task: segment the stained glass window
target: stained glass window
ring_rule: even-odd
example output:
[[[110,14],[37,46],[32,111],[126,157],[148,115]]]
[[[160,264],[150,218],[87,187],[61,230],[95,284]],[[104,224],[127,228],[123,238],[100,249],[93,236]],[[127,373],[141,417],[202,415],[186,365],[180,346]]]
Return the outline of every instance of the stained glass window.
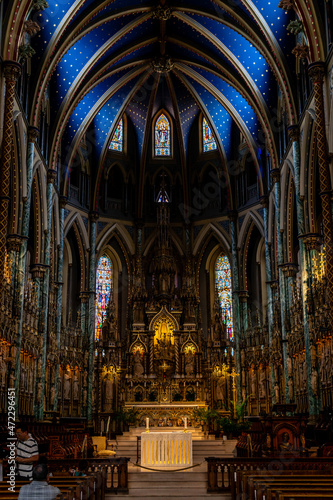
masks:
[[[203,151],[206,152],[214,150],[218,149],[217,148],[216,142],[213,134],[210,127],[209,126],[207,121],[203,116],[202,124],[203,130],[202,128],[203,136]]]
[[[220,303],[222,314],[223,321],[225,322],[227,330],[227,336],[229,340],[233,339],[233,320],[232,297],[231,269],[230,265],[229,260],[225,255],[220,255],[216,261],[215,272],[215,281]]]
[[[171,156],[170,125],[168,118],[162,113],[156,121],[155,126],[155,156]]]
[[[109,148],[111,150],[117,151],[121,152],[123,149],[123,120],[121,119],[118,124],[111,141]]]
[[[97,268],[96,277],[96,297],[95,320],[95,338],[99,339],[101,335],[101,330],[103,322],[106,317],[108,304],[111,295],[113,279],[113,272],[112,263],[109,257],[105,255],[99,259]]]

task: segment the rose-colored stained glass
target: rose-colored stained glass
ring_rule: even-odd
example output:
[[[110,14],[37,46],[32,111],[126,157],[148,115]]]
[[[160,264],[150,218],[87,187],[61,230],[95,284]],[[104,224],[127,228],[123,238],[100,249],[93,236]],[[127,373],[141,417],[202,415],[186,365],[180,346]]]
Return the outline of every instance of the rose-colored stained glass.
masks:
[[[227,335],[228,339],[233,340],[233,318],[232,295],[231,266],[230,265],[229,260],[225,255],[220,255],[216,262],[215,270],[215,274],[216,286],[219,298],[221,308],[222,312],[222,316],[227,328]]]

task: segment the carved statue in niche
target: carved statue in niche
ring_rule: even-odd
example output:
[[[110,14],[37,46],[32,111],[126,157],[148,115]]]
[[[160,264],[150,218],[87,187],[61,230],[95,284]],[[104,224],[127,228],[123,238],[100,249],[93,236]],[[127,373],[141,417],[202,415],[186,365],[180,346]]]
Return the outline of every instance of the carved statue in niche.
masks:
[[[70,399],[71,387],[71,377],[70,372],[66,372],[64,375],[64,399],[68,400]]]
[[[86,386],[83,390],[82,397],[82,404],[84,407],[87,403],[87,391]]]
[[[37,387],[37,391],[36,398],[37,402],[40,402],[41,401],[42,389],[42,383],[40,382],[38,382]]]
[[[104,379],[104,407],[104,411],[111,411],[112,409],[113,399],[114,385],[112,375],[108,372]]]
[[[289,441],[289,434],[288,432],[284,432],[282,435],[282,440],[279,446],[280,451],[291,451],[292,449],[292,445]]]
[[[9,376],[9,380],[8,387],[10,388],[14,388],[15,386],[15,380],[16,378],[13,371],[12,370]]]
[[[265,398],[266,396],[266,372],[264,367],[262,367],[259,372],[259,397],[261,398]]]
[[[55,396],[55,388],[53,384],[52,385],[50,391],[50,404],[52,408],[54,406]]]
[[[316,398],[318,394],[318,373],[315,367],[312,368],[311,377],[311,385],[313,393],[313,394]]]
[[[276,403],[279,403],[280,401],[280,393],[279,386],[278,382],[275,382],[274,390],[275,394]]]
[[[252,396],[256,396],[256,374],[255,370],[253,370],[251,376],[251,394]]]
[[[193,376],[194,374],[194,355],[192,351],[190,349],[187,354],[185,356],[185,372],[186,376]]]
[[[0,385],[3,387],[5,385],[6,377],[7,365],[4,359],[4,357],[3,353],[0,353]]]
[[[224,377],[220,377],[217,379],[216,386],[216,399],[217,401],[221,401],[221,405],[222,407],[225,401],[225,379]]]
[[[288,375],[289,377],[292,376],[292,361],[290,357],[288,356],[287,360],[286,361]]]
[[[290,401],[293,401],[294,397],[294,394],[293,381],[292,377],[289,377],[288,381],[289,397]]]
[[[78,377],[75,373],[74,375],[73,380],[73,400],[78,400],[79,398],[79,382]]]
[[[141,355],[139,350],[137,350],[133,356],[133,360],[134,364],[133,373],[134,377],[142,377],[144,372],[144,369],[143,364],[141,359]]]

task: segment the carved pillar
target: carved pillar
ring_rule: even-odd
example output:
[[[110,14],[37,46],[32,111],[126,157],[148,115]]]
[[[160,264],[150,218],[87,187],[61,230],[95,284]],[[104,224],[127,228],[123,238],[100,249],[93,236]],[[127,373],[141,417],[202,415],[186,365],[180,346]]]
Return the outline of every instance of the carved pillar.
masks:
[[[323,91],[323,80],[325,72],[325,63],[320,61],[308,65],[308,73],[313,82],[314,90],[316,118],[316,135],[318,155],[319,173],[322,207],[324,240],[326,253],[326,273],[328,293],[330,305],[331,334],[333,326],[333,230],[332,219],[331,196],[331,186],[329,168],[328,148],[327,144],[325,128],[324,100]]]
[[[178,377],[180,376],[180,367],[179,348],[179,333],[174,331],[173,334],[174,334],[175,350],[175,376]]]
[[[156,332],[152,331],[150,332],[149,333],[149,376],[152,377],[155,375],[154,372],[154,337],[155,333]]]
[[[4,271],[6,250],[6,241],[8,226],[8,218],[10,195],[10,169],[12,158],[13,128],[13,113],[15,90],[16,82],[21,72],[21,66],[17,62],[11,61],[5,61],[3,64],[3,69],[6,85],[5,98],[4,121],[2,148],[1,166],[0,175],[0,275],[2,284]]]
[[[43,416],[45,393],[45,379],[47,359],[47,345],[48,323],[49,296],[50,274],[51,239],[52,213],[53,184],[56,178],[56,171],[52,170],[48,170],[47,177],[47,230],[45,235],[44,248],[44,263],[46,267],[42,289],[42,320],[41,322],[43,330],[42,364],[41,388],[37,411],[38,419],[42,420]]]
[[[90,212],[90,249],[89,272],[89,292],[88,315],[88,336],[89,348],[88,375],[87,398],[87,415],[88,425],[92,427],[92,398],[93,382],[94,360],[94,347],[95,325],[95,290],[96,268],[96,232],[97,222],[99,215],[95,212]]]
[[[22,339],[24,308],[24,294],[26,281],[27,244],[29,233],[30,214],[31,206],[31,195],[33,175],[34,156],[35,142],[38,136],[38,130],[34,127],[29,127],[28,132],[28,137],[26,163],[26,174],[27,178],[26,195],[23,201],[23,211],[21,232],[22,236],[21,244],[19,248],[16,275],[17,276],[16,281],[17,286],[16,297],[16,309],[18,317],[18,324],[16,341],[17,351],[16,355],[15,378],[16,376],[15,384],[16,394],[18,394],[20,375],[20,355]]]
[[[311,419],[312,421],[316,412],[316,403],[313,394],[311,382],[311,365],[310,346],[309,323],[307,301],[307,291],[309,284],[309,264],[306,247],[304,246],[303,236],[305,232],[305,226],[304,207],[300,192],[300,154],[299,131],[299,127],[296,125],[288,128],[288,132],[293,144],[294,176],[297,217],[300,251],[301,272],[302,294],[304,333],[304,340],[306,361],[307,375],[308,403],[310,421]]]
[[[7,269],[9,272],[9,265],[12,265],[10,270],[11,274],[11,282],[14,292],[16,295],[16,301],[15,306],[17,309],[17,293],[18,289],[17,280],[17,270],[18,266],[19,252],[21,245],[22,241],[22,237],[17,234],[8,234],[7,237]]]
[[[268,322],[269,342],[270,347],[272,343],[273,323],[273,307],[272,292],[270,283],[272,280],[272,269],[270,247],[268,241],[268,196],[264,196],[260,199],[263,209],[264,222],[265,244],[265,253],[266,275],[267,304],[267,318]],[[275,404],[275,394],[274,390],[275,384],[275,379],[274,368],[272,363],[270,363],[270,392],[272,396],[272,403]]]
[[[62,196],[59,201],[60,202],[59,213],[59,224],[60,238],[58,252],[57,279],[57,305],[56,328],[57,343],[58,353],[61,349],[61,335],[62,313],[63,285],[63,259],[64,237],[64,217],[65,209],[67,198]],[[57,411],[58,407],[59,376],[60,368],[59,362],[56,366],[55,377],[55,388],[54,404],[53,411]]]
[[[283,234],[280,228],[280,206],[281,202],[280,179],[280,173],[278,169],[271,170],[271,175],[274,183],[275,195],[275,204],[276,226],[277,235],[278,265],[279,280],[280,300],[281,322],[282,347],[284,374],[284,383],[286,403],[289,403],[288,375],[286,366],[287,352],[285,324],[286,302],[286,293],[284,275],[281,267],[284,261],[283,240]]]
[[[241,373],[240,344],[239,337],[240,339],[240,310],[238,293],[239,287],[238,261],[237,244],[237,212],[230,212],[229,216],[231,232],[232,266],[233,290],[237,293],[233,293],[234,335],[236,372],[240,375]],[[242,402],[241,385],[241,376],[236,378],[237,400],[239,404]]]

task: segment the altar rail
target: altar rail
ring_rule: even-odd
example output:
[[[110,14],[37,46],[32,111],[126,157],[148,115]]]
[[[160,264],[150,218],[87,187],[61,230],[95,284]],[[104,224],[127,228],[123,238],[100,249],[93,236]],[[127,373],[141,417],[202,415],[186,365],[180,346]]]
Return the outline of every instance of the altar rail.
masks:
[[[192,437],[191,433],[185,432],[154,432],[152,433],[142,433],[141,438],[141,465],[149,467],[168,468],[184,467],[192,465]]]
[[[235,498],[237,475],[234,473],[238,470],[267,470],[272,471],[295,470],[324,470],[333,469],[333,458],[311,457],[294,457],[288,454],[284,455],[270,458],[219,458],[211,457],[205,458],[208,464],[207,470],[208,478],[208,483],[207,492],[231,492],[233,498]]]

